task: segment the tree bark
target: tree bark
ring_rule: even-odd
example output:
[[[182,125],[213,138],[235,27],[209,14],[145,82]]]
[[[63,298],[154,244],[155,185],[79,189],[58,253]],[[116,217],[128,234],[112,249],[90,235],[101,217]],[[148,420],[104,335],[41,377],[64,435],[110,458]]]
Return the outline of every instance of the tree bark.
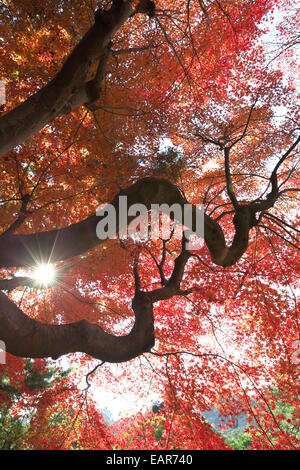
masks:
[[[56,76],[45,86],[14,109],[0,117],[0,155],[4,154],[21,144],[34,135],[46,125],[52,122],[55,117],[69,113],[78,106],[92,102],[98,98],[100,91],[98,79],[94,90],[93,81],[86,82],[86,76],[92,64],[105,56],[112,38],[132,13],[131,2],[114,1],[110,11],[99,11],[98,19],[81,40],[70,55]],[[106,62],[102,61],[105,68]]]
[[[7,351],[15,356],[36,358],[49,357],[55,359],[62,355],[74,352],[80,352],[88,354],[102,361],[116,363],[128,361],[150,350],[154,344],[154,324],[152,303],[147,293],[138,292],[133,299],[132,306],[135,316],[135,323],[130,333],[125,336],[115,336],[107,333],[99,326],[84,320],[68,324],[56,325],[46,324],[30,318],[23,312],[0,291],[0,337],[5,343]]]
[[[101,218],[100,216],[93,215],[80,222],[61,229],[27,235],[17,234],[3,234],[0,238],[0,267],[21,267],[36,264],[37,260],[41,262],[53,262],[70,258],[81,254],[106,241],[98,238],[96,232],[96,227]],[[248,247],[248,235],[251,227],[247,207],[242,207],[234,220],[236,231],[232,245],[227,247],[222,229],[219,224],[208,215],[204,214],[204,238],[214,263],[223,267],[235,264]],[[183,208],[188,202],[182,195],[178,187],[172,183],[161,178],[147,177],[133,184],[128,188],[121,191],[111,202],[116,211],[117,223],[117,233],[124,227],[119,226],[119,196],[127,196],[128,207],[137,203],[144,204],[149,211],[152,204],[166,204],[171,205],[177,203]],[[195,215],[196,207],[193,206],[194,212],[193,222],[189,229],[196,231]],[[128,216],[128,224],[136,217]]]

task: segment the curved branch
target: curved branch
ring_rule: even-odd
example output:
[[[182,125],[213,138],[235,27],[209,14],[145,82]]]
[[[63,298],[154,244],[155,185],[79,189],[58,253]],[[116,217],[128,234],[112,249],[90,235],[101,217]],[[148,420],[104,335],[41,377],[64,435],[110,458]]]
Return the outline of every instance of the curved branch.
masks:
[[[56,117],[70,112],[78,106],[94,101],[99,96],[101,83],[107,58],[107,50],[114,35],[128,18],[132,12],[131,1],[115,1],[109,11],[100,10],[94,25],[90,28],[72,52],[56,76],[45,86],[18,106],[0,118],[0,154],[4,154],[16,146],[22,144],[27,139],[35,134]],[[100,59],[98,71],[94,80],[86,83],[86,77],[92,64]]]
[[[125,336],[115,336],[107,333],[99,326],[84,320],[69,324],[55,325],[46,324],[29,317],[4,295],[0,291],[0,322],[1,328],[0,332],[1,338],[5,343],[7,352],[22,357],[49,357],[56,358],[67,353],[78,352],[86,353],[105,362],[125,362],[151,350],[155,343],[154,330],[153,303],[159,300],[168,299],[175,295],[184,295],[186,291],[180,291],[180,285],[184,272],[185,265],[190,255],[185,248],[185,236],[182,240],[182,251],[175,261],[172,274],[165,287],[149,292],[140,291],[140,280],[138,272],[138,254],[134,263],[135,293],[132,303],[132,307],[135,314],[135,323],[130,333]],[[20,278],[20,284],[27,282],[27,278]],[[6,280],[8,284],[15,280]]]
[[[81,254],[106,241],[98,238],[96,231],[97,224],[101,221],[101,216],[93,215],[80,222],[61,229],[27,235],[17,234],[4,234],[0,236],[0,267],[20,267],[34,265],[38,262],[53,262],[70,258]],[[213,262],[218,265],[223,267],[235,264],[245,252],[248,246],[249,232],[254,225],[253,216],[254,210],[251,204],[237,207],[233,221],[235,228],[235,234],[231,247],[226,245],[224,234],[218,222],[204,213],[204,238]],[[126,227],[137,216],[128,216],[127,221],[122,218],[120,224],[119,203],[119,196],[127,196],[128,207],[137,203],[144,204],[149,211],[152,204],[166,204],[170,207],[177,202],[182,208],[188,203],[176,185],[162,178],[148,177],[138,181],[120,192],[111,203],[116,212],[116,229],[117,233]],[[189,227],[192,231],[196,232],[196,207],[192,205],[193,211],[193,220]]]
[[[84,320],[69,324],[57,325],[46,324],[29,317],[12,302],[8,298],[4,293],[0,292],[0,337],[4,342],[8,352],[16,356],[37,358],[48,357],[55,359],[62,355],[74,352],[80,352],[88,354],[101,361],[117,363],[130,360],[150,350],[154,346],[153,312],[152,303],[147,293],[140,292],[135,295],[132,303],[132,307],[135,314],[135,323],[129,334],[125,336],[115,336],[107,333],[99,326]]]
[[[0,267],[17,267],[34,265],[38,262],[53,262],[70,258],[81,254],[106,241],[98,238],[96,232],[96,227],[101,217],[93,215],[80,222],[61,229],[27,235],[17,234],[3,234],[0,238]],[[248,245],[248,234],[251,227],[247,213],[246,207],[240,207],[234,220],[236,231],[232,245],[227,247],[222,229],[219,224],[208,215],[204,213],[204,238],[214,263],[221,266],[228,266],[233,264],[242,256]],[[163,178],[147,177],[133,184],[128,188],[121,191],[110,204],[116,209],[116,228],[118,232],[132,221],[136,216],[128,216],[124,223],[119,224],[119,196],[127,196],[128,207],[137,203],[144,204],[150,210],[152,204],[167,204],[171,207],[175,202],[182,207],[188,203],[177,186]],[[193,211],[193,220],[190,229],[196,232],[196,207],[192,205]]]

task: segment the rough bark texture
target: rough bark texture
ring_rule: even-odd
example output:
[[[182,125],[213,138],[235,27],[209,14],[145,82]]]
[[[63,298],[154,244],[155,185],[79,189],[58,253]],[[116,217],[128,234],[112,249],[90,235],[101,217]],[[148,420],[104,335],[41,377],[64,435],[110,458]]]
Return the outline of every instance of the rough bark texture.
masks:
[[[130,360],[150,350],[154,344],[154,324],[152,303],[147,293],[137,293],[133,300],[132,304],[135,315],[135,323],[130,333],[125,336],[115,336],[107,333],[99,326],[85,320],[63,325],[50,325],[30,318],[26,315],[4,294],[0,292],[0,336],[6,346],[6,350],[12,354],[23,357],[51,357],[55,359],[62,355],[73,352],[83,352],[103,361],[116,363]]]
[[[100,89],[99,80],[86,82],[86,76],[92,64],[99,59],[105,68],[105,61],[101,60],[107,53],[107,49],[114,35],[128,18],[133,11],[129,2],[115,1],[110,11],[99,11],[98,19],[85,35],[70,55],[58,74],[44,87],[14,109],[0,118],[0,155],[4,154],[34,135],[46,125],[52,122],[54,118],[68,113],[78,106],[92,102],[99,97]]]

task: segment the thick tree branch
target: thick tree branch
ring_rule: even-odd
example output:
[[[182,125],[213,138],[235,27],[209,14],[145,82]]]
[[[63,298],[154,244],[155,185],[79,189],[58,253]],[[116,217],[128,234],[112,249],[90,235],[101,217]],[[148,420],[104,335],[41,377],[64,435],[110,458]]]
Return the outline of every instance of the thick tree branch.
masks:
[[[159,300],[164,300],[176,295],[183,295],[189,292],[180,290],[180,285],[184,272],[185,265],[190,256],[185,247],[185,237],[183,237],[181,254],[175,259],[173,271],[166,285],[151,292],[143,292],[140,288],[140,279],[138,271],[138,254],[134,262],[135,293],[132,303],[132,307],[135,314],[135,323],[130,333],[125,336],[116,336],[108,334],[98,325],[92,324],[85,320],[69,324],[59,325],[49,325],[30,318],[26,315],[5,295],[0,292],[0,335],[6,346],[7,351],[17,356],[26,357],[51,357],[56,358],[62,355],[73,352],[83,352],[103,361],[117,363],[129,360],[151,350],[154,345],[154,328],[153,303]],[[27,278],[20,278],[14,283],[15,279],[0,281],[0,289],[8,289],[29,283]]]
[[[55,359],[62,355],[74,352],[83,352],[103,361],[116,363],[130,360],[150,350],[154,344],[153,316],[152,305],[147,293],[139,292],[133,299],[132,306],[135,316],[135,323],[130,333],[125,336],[115,336],[107,333],[99,326],[84,320],[70,324],[58,325],[49,325],[30,318],[26,315],[4,294],[0,292],[0,337],[5,343],[7,351],[16,356],[27,357],[51,357]]]
[[[1,279],[0,282],[0,290],[11,291],[18,287],[24,286],[25,287],[37,287],[36,283],[35,283],[34,279],[31,278],[26,276],[25,277],[21,276],[17,276],[10,279]]]
[[[4,154],[27,139],[35,134],[47,124],[53,121],[55,117],[68,113],[73,109],[86,103],[91,103],[99,94],[99,82],[103,74],[102,69],[91,82],[86,82],[86,77],[92,64],[98,60],[103,61],[106,56],[106,52],[112,38],[132,13],[131,1],[115,1],[109,11],[100,10],[94,25],[88,31],[70,55],[58,73],[48,84],[17,107],[0,118],[0,154]]]
[[[98,238],[96,232],[96,227],[101,217],[93,215],[80,222],[61,229],[27,235],[3,234],[0,238],[0,267],[17,267],[34,265],[38,262],[53,262],[70,258],[81,254],[106,241]],[[218,223],[208,215],[204,213],[204,238],[214,263],[220,266],[229,266],[235,264],[247,249],[250,229],[255,225],[255,207],[251,204],[240,206],[236,209],[234,218],[235,234],[231,246],[227,247],[223,231]],[[116,228],[118,233],[125,226],[119,224],[119,196],[127,196],[128,207],[137,203],[144,204],[150,210],[152,204],[167,204],[171,206],[176,203],[183,207],[187,202],[178,187],[165,179],[153,177],[149,177],[141,180],[120,192],[110,203],[115,207],[117,220]],[[193,206],[193,220],[190,229],[196,232],[196,207]],[[133,221],[136,216],[128,216],[126,225]],[[273,206],[269,202],[269,207]]]

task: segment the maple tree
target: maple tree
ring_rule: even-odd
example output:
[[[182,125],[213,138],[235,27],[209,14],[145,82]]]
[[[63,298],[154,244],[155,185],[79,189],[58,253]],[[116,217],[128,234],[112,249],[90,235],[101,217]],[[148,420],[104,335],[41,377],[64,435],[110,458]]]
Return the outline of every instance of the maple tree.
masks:
[[[130,419],[126,418],[117,423],[117,434],[114,439],[114,448],[130,450],[128,449],[162,450],[166,449],[187,450],[195,450],[199,449],[208,450],[225,450],[230,448],[224,441],[221,435],[216,432],[205,419],[198,414],[187,414],[184,409],[177,413],[170,408],[167,412],[159,413],[159,415],[153,415],[147,416],[140,414]]]
[[[1,182],[0,289],[0,338],[12,356],[56,359],[68,353],[86,353],[77,359],[84,368],[93,357],[105,365],[99,369],[113,389],[114,376],[107,363],[120,363],[128,389],[135,389],[137,373],[150,378],[174,413],[168,420],[169,431],[163,445],[169,446],[173,428],[188,448],[192,441],[200,448],[226,448],[224,443],[194,411],[204,411],[217,403],[224,414],[233,416],[246,408],[256,423],[253,445],[271,448],[296,448],[297,438],[280,425],[281,418],[272,412],[272,399],[265,395],[266,385],[275,384],[295,407],[299,391],[296,344],[299,339],[297,296],[297,210],[299,186],[297,182],[298,132],[295,81],[284,75],[283,65],[294,71],[293,46],[299,42],[295,32],[296,15],[277,27],[283,38],[278,61],[270,61],[262,42],[263,18],[285,5],[280,1],[266,0],[244,1],[122,1],[62,1],[5,0],[1,5],[0,79],[5,82],[7,99],[0,117]],[[99,204],[111,203],[118,215],[118,196],[127,196],[128,206],[141,202],[150,210],[152,204],[191,204],[204,206],[204,244],[198,250],[187,250],[184,237],[142,241],[135,238],[101,240],[95,231],[100,218],[95,212]],[[43,262],[55,264],[55,281],[45,287],[31,277],[32,269]],[[262,403],[262,421],[251,401],[253,396]],[[54,433],[58,442],[64,441],[62,428]],[[93,447],[94,433],[86,445]],[[278,117],[278,109],[284,109],[284,116]],[[195,216],[189,228],[195,230]],[[85,426],[83,417],[75,422]],[[127,225],[136,218],[128,216]]]
[[[71,370],[64,370],[60,367],[54,367],[44,359],[22,359],[8,354],[6,365],[0,372],[0,449],[11,450],[20,449],[24,450],[43,449],[54,450],[77,449],[111,449],[110,436],[105,421],[93,402],[84,391],[80,391],[75,383],[74,374]]]

